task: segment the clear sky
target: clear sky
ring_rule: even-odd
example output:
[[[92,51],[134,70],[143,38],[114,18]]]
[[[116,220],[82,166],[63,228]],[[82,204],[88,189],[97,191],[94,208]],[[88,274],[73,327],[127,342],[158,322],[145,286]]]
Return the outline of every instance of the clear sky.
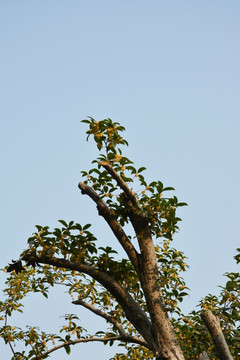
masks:
[[[4,266],[18,255],[26,246],[36,224],[56,226],[58,219],[73,220],[84,223],[92,222],[94,231],[103,245],[114,246],[115,240],[99,218],[91,201],[82,195],[76,186],[81,179],[80,171],[88,169],[97,152],[93,144],[85,142],[85,126],[79,121],[89,115],[98,120],[109,117],[127,127],[125,136],[130,144],[126,154],[139,166],[147,166],[146,176],[150,180],[160,180],[167,186],[173,186],[179,199],[189,204],[188,208],[182,208],[178,215],[183,219],[180,233],[175,237],[174,246],[188,255],[190,268],[185,277],[192,294],[182,306],[186,312],[192,310],[204,295],[220,292],[217,286],[224,283],[223,272],[239,270],[233,259],[239,245],[239,189],[240,111],[239,107],[240,73],[240,52],[239,48],[240,26],[240,2],[236,0],[189,1],[183,0],[158,1],[126,0],[117,1],[77,0],[6,1],[0,0],[0,21],[1,135],[1,250],[0,267]],[[43,330],[55,331],[61,323],[60,315],[77,312],[82,319],[82,326],[100,331],[102,323],[72,304],[60,289],[50,295],[49,301],[30,295],[26,301],[26,315],[17,317],[18,324],[42,325]],[[114,354],[115,349],[99,344],[83,344],[75,348],[70,358],[63,351],[52,353],[51,360],[79,359],[79,352],[84,360],[94,359],[105,360]],[[10,350],[0,343],[1,353],[6,360],[11,358]]]

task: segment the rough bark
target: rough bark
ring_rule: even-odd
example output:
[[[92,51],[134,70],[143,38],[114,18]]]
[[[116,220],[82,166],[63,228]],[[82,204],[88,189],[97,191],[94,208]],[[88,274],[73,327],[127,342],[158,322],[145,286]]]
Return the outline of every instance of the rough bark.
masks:
[[[210,360],[210,359],[206,352],[205,351],[199,355],[197,359],[198,360]]]
[[[130,217],[138,238],[141,254],[141,259],[140,263],[141,275],[140,281],[144,292],[153,327],[153,333],[159,347],[159,355],[156,357],[162,360],[183,360],[184,357],[176,339],[172,325],[164,306],[164,301],[161,290],[158,284],[159,279],[156,254],[153,241],[151,237],[151,233],[145,218],[133,213]]]
[[[220,360],[233,360],[233,358],[230,352],[223,334],[221,328],[219,319],[215,316],[214,317],[213,313],[209,310],[202,313],[201,316],[209,332],[214,343]]]
[[[159,277],[158,272],[158,268],[156,254],[154,244],[151,235],[151,231],[148,225],[145,213],[143,212],[136,195],[128,186],[112,167],[110,163],[106,162],[102,162],[101,164],[116,181],[119,187],[123,190],[123,194],[122,198],[129,216],[131,222],[136,233],[140,249],[140,256],[139,260],[140,274],[139,279],[143,289],[152,323],[152,333],[158,345],[158,349],[156,353],[156,359],[163,360],[184,360],[184,356],[176,339],[172,325],[167,313],[164,308],[164,302],[161,290],[158,284]]]

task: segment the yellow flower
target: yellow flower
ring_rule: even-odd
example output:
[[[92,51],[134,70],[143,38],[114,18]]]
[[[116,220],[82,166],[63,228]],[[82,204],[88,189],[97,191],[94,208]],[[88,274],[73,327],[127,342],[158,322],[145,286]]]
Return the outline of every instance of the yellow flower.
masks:
[[[116,153],[114,160],[115,162],[119,162],[122,158],[122,156],[117,154]]]
[[[14,338],[12,334],[11,334],[9,335],[8,336],[8,342],[13,342],[14,340]]]
[[[55,340],[53,335],[52,337],[51,335],[51,339],[54,346],[55,342],[54,340]]]

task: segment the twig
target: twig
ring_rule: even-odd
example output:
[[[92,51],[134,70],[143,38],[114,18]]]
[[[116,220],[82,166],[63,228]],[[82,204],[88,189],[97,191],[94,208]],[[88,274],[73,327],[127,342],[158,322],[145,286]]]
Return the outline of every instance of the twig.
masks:
[[[40,360],[42,359],[49,354],[55,351],[68,345],[74,345],[78,343],[83,343],[99,341],[99,342],[114,341],[119,340],[120,342],[123,338],[123,336],[114,336],[116,337],[102,338],[90,338],[74,340],[75,341],[64,342],[63,344],[56,346],[53,348],[40,355],[36,356],[34,360]]]
[[[113,317],[106,313],[83,301],[79,299],[80,300],[73,301],[72,303],[77,305],[81,305],[88,309],[97,315],[101,316],[102,317],[106,320],[110,322],[116,327],[120,334],[126,342],[129,342],[136,343],[143,346],[148,347],[148,344],[142,339],[141,338],[132,336],[126,333],[122,327],[121,324],[116,321]]]
[[[74,304],[83,306],[97,315],[112,323],[117,329],[119,331],[120,335],[125,336],[127,335],[122,327],[113,317],[97,308],[79,299],[80,300],[72,301],[73,305]]]
[[[8,343],[12,352],[15,358],[15,356],[16,355],[10,341]],[[5,316],[5,328],[7,325],[7,319],[8,313],[7,315],[7,311],[6,309]]]

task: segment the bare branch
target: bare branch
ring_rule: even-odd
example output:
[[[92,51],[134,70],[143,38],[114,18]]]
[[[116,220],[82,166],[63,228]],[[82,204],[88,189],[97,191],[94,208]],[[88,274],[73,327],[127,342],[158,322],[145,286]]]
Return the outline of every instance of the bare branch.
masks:
[[[85,302],[79,299],[80,300],[72,301],[73,305],[74,304],[83,306],[97,315],[100,316],[109,322],[110,322],[116,327],[120,334],[121,335],[126,335],[126,334],[124,330],[120,324],[114,318],[108,314]]]
[[[116,340],[120,341],[123,340],[123,336],[114,336],[116,337],[102,338],[97,338],[91,337],[93,338],[79,339],[68,342],[66,342],[57,346],[56,346],[40,355],[37,356],[33,359],[37,360],[41,360],[42,359],[49,354],[55,351],[68,345],[68,346],[73,345],[80,343],[95,342],[97,341],[100,342],[116,341]]]
[[[16,355],[12,345],[11,346],[11,342],[8,343],[12,352],[15,358]]]
[[[148,347],[148,344],[143,340],[137,337],[135,337],[125,334],[122,335],[109,337],[107,338],[100,338],[92,337],[83,339],[79,339],[67,342],[64,343],[57,346],[56,346],[40,355],[36,356],[35,360],[40,360],[42,359],[49,354],[57,350],[66,346],[67,345],[69,346],[74,345],[79,343],[96,342],[102,342],[117,341],[121,341],[133,343],[146,347]]]
[[[116,220],[115,215],[108,207],[107,205],[93,189],[89,186],[82,182],[80,182],[78,186],[81,190],[82,194],[87,194],[97,205],[98,210],[100,215],[103,216],[106,221],[116,237],[121,245],[126,252],[136,271],[139,275],[138,257],[139,255],[118,221]]]

